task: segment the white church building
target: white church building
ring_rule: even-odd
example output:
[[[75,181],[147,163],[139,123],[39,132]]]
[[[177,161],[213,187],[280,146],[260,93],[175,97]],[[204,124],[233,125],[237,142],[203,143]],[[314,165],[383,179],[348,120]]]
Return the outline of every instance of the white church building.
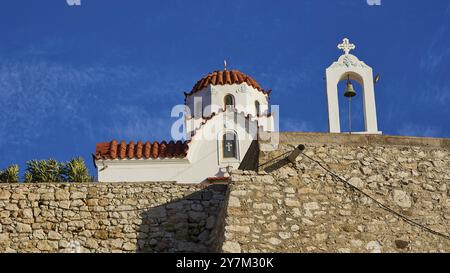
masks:
[[[197,82],[189,93],[185,93],[184,114],[180,124],[186,140],[154,141],[120,142],[113,140],[109,142],[97,143],[95,154],[93,154],[94,164],[98,171],[98,182],[130,182],[175,181],[181,183],[227,182],[230,169],[245,168],[251,165],[255,166],[256,154],[259,150],[258,139],[263,135],[274,136],[277,129],[278,114],[269,104],[269,97],[271,90],[263,90],[254,79],[237,70],[226,70],[226,62],[224,70],[211,72]],[[349,52],[357,47],[346,38],[337,47],[345,53],[326,70],[329,130],[330,133],[341,133],[339,110],[338,84],[344,80],[348,83],[344,94],[349,100],[356,95],[351,81],[357,81],[362,88],[365,128],[364,132],[354,132],[360,134],[382,134],[378,130],[374,86],[378,76],[374,79],[372,69]]]
[[[227,180],[229,168],[239,168],[243,161],[248,150],[255,142],[261,132],[269,132],[274,130],[274,119],[269,107],[269,97],[270,91],[263,90],[255,80],[241,72],[236,70],[227,70],[226,65],[224,70],[212,72],[197,82],[189,93],[185,93],[185,114],[183,119],[186,141],[140,141],[136,142],[116,141],[97,143],[94,158],[94,162],[97,169],[99,182],[133,182],[156,181],[174,181],[182,183],[197,183]]]

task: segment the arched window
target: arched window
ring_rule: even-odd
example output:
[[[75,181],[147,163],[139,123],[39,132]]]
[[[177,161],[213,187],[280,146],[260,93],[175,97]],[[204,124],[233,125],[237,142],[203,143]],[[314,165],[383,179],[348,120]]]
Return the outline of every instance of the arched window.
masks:
[[[232,110],[235,106],[235,100],[233,96],[229,94],[225,96],[224,99],[225,110],[229,108],[232,108]]]
[[[260,116],[260,105],[259,101],[255,101],[255,105],[256,113],[257,116]]]
[[[201,97],[195,97],[194,100],[194,117],[199,118],[201,118],[203,115],[203,101]]]
[[[236,134],[228,132],[223,135],[223,157],[226,158],[237,158],[237,145]]]

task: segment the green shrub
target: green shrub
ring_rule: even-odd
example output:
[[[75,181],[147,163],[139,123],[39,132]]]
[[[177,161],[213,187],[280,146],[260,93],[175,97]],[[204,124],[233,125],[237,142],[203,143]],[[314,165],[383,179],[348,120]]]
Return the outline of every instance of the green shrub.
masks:
[[[29,183],[33,182],[32,179],[33,181],[33,177],[31,173],[27,171],[25,174],[24,181],[25,183]]]
[[[7,182],[12,183],[19,182],[19,166],[15,164],[8,167],[4,170],[0,170],[0,182],[9,183]]]
[[[90,176],[88,169],[85,164],[84,160],[81,157],[73,158],[73,159],[66,163],[60,163],[53,159],[45,160],[32,160],[27,162],[27,169],[25,174],[24,181],[29,183],[36,182],[94,182],[94,177]]]
[[[83,159],[84,158],[78,157],[77,157],[66,163],[63,169],[63,171],[64,181],[71,182],[91,182],[93,181],[93,177],[91,177]]]
[[[63,170],[64,164],[60,163],[53,159],[47,160],[32,160],[27,162],[27,171],[25,175],[25,182],[60,182],[64,181]]]

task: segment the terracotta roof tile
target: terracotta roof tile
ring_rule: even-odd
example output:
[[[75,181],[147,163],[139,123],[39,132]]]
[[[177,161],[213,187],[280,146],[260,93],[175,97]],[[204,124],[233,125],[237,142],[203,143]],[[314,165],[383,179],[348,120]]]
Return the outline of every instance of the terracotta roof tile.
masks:
[[[217,79],[217,73],[214,73],[212,76],[211,80],[211,84],[216,85]]]
[[[267,94],[259,85],[254,79],[237,70],[218,70],[210,73],[197,82],[189,93],[185,93],[186,96],[192,94],[201,90],[211,84],[216,85],[237,84],[246,83],[250,86],[266,94]]]
[[[230,73],[230,71],[226,70],[225,73],[225,83],[228,84],[232,84]]]
[[[208,182],[213,183],[220,183],[229,182],[230,178],[231,177],[208,177],[207,180]]]
[[[143,146],[142,141],[138,141],[137,145],[136,146],[136,158],[140,159],[141,157],[142,159],[143,151]]]
[[[127,146],[125,141],[123,141],[120,143],[119,150],[119,157],[120,159],[124,159],[126,156],[126,146]]]
[[[110,155],[112,159],[116,159],[117,158],[117,154],[118,144],[116,140],[113,140],[110,144]],[[107,152],[106,150],[105,153]]]
[[[130,158],[130,159],[135,157],[134,151],[135,145],[133,141],[132,141],[128,144],[127,149],[127,157]]]
[[[173,141],[171,141],[167,144],[167,148],[166,155],[167,157],[171,157],[173,156],[175,151],[174,152],[175,145]]]
[[[187,156],[188,146],[189,141],[171,141],[168,143],[165,141],[160,142],[154,141],[152,145],[148,140],[145,144],[139,140],[136,145],[132,140],[127,144],[124,140],[119,143],[115,140],[111,141],[112,142],[97,143],[94,158],[97,160],[104,159],[109,160],[118,159],[138,159],[161,158],[183,158]]]
[[[227,180],[230,178],[228,177],[209,177],[206,179],[211,180]]]
[[[151,150],[151,154],[152,158],[157,158],[159,155],[159,146],[158,142],[155,141],[152,146]]]

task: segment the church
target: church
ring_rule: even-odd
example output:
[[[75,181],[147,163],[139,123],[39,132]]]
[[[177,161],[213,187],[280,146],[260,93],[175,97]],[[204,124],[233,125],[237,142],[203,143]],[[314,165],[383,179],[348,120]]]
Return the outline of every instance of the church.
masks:
[[[270,90],[265,90],[251,77],[237,70],[227,70],[225,65],[224,70],[215,71],[205,76],[197,82],[189,93],[185,93],[185,102],[184,127],[186,140],[143,141],[131,142],[113,140],[97,144],[94,156],[94,161],[98,171],[98,181],[103,182],[116,182],[173,181],[185,183],[193,183],[226,181],[229,168],[239,168],[251,146],[255,147],[255,141],[261,132],[274,130],[274,118],[269,108],[269,100]]]
[[[257,162],[256,157],[259,150],[276,148],[276,136],[279,118],[277,108],[270,105],[270,90],[263,89],[254,78],[237,70],[228,70],[225,61],[224,69],[212,72],[200,79],[192,88],[190,92],[185,92],[184,113],[181,127],[185,140],[141,141],[113,141],[97,143],[93,159],[98,172],[98,182],[129,182],[172,181],[180,183],[226,183],[231,169],[255,169]],[[350,100],[356,93],[353,88],[352,81],[358,82],[362,88],[365,128],[364,132],[352,132],[359,134],[382,134],[378,129],[377,122],[374,87],[377,77],[374,79],[372,68],[349,52],[357,47],[346,38],[337,47],[344,52],[335,63],[326,69],[327,95],[330,133],[341,133],[339,111],[338,85],[342,80],[347,82],[344,96]],[[263,137],[271,138],[272,147],[260,147],[257,141]]]

